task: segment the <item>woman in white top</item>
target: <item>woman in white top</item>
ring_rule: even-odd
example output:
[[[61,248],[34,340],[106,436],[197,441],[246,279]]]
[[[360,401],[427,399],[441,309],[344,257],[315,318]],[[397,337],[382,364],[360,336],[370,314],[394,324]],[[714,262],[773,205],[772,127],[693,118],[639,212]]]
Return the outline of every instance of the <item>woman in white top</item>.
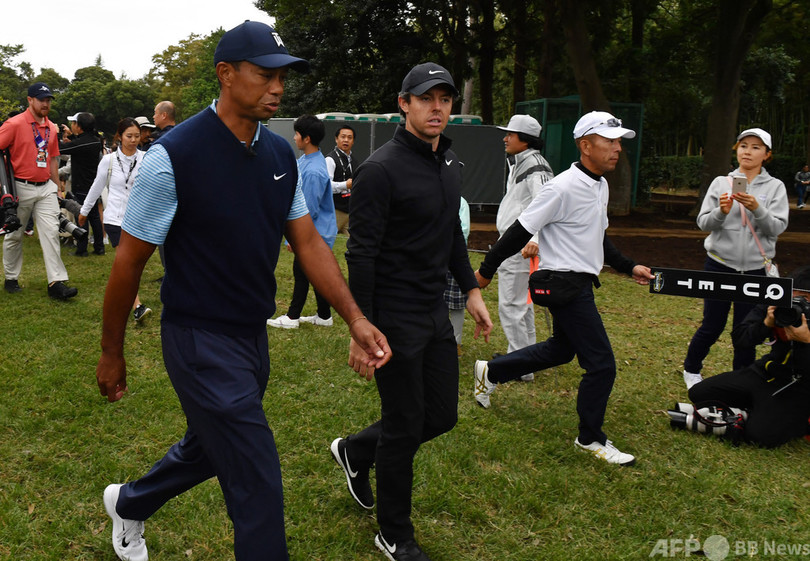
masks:
[[[763,165],[772,159],[772,139],[769,133],[759,128],[751,128],[740,133],[734,146],[739,167],[728,175],[715,178],[708,189],[697,218],[699,229],[710,232],[704,243],[707,254],[704,270],[717,272],[765,275],[766,260],[774,257],[777,238],[787,227],[789,206],[786,189],[782,181],[770,175]],[[703,361],[724,330],[732,306],[732,302],[705,300],[702,323],[691,340],[684,363],[683,378],[688,389],[701,381]],[[752,364],[756,357],[755,347],[734,346],[732,368],[736,370]],[[755,304],[734,301],[732,323],[734,328],[740,325]],[[746,189],[742,192],[733,193],[733,181],[734,177],[746,178]]]
[[[80,225],[84,226],[88,215],[100,196],[106,186],[109,192],[103,215],[103,226],[111,244],[115,248],[120,241],[121,225],[131,190],[138,173],[144,153],[137,149],[140,138],[140,126],[134,119],[128,117],[121,120],[117,127],[116,141],[119,145],[118,149],[102,158],[99,163],[96,176],[83,205],[78,220]],[[133,316],[137,323],[152,310],[140,302],[137,294],[133,306]]]

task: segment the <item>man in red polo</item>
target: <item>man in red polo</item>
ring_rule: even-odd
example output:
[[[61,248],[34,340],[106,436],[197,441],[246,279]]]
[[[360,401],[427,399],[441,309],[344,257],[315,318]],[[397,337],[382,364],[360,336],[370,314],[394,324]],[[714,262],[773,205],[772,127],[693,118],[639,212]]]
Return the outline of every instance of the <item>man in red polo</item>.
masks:
[[[29,105],[27,110],[7,120],[0,128],[0,149],[9,149],[16,182],[16,189],[19,202],[17,214],[21,223],[26,224],[30,216],[34,217],[42,249],[48,281],[48,295],[54,299],[65,300],[77,295],[77,289],[66,285],[68,275],[60,256],[59,229],[59,207],[57,199],[58,181],[59,129],[48,118],[53,95],[46,84],[39,82],[29,86],[27,99]],[[22,266],[22,245],[23,229],[22,228],[6,235],[3,243],[4,289],[13,294],[22,290],[18,281]]]

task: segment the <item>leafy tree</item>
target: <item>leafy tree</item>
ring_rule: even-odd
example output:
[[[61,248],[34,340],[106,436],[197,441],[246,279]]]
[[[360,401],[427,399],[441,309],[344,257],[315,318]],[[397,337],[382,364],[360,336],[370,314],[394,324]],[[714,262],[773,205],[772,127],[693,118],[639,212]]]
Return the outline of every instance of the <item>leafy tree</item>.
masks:
[[[718,175],[723,175],[728,171],[729,149],[735,137],[740,100],[740,84],[743,64],[747,53],[765,17],[772,6],[771,0],[721,0],[716,3],[714,14],[718,25],[713,35],[714,41],[709,42],[715,50],[712,95],[712,101],[707,121],[706,148],[704,158],[704,166],[701,176],[701,196],[705,194],[712,179]]]
[[[91,66],[78,69],[75,73],[73,83],[85,81],[89,81],[104,84],[115,81],[115,77],[114,73],[100,66]]]
[[[42,68],[37,76],[33,78],[32,82],[43,82],[47,84],[51,90],[56,94],[65,90],[70,83],[70,80],[62,76],[55,70],[51,68]]]
[[[98,125],[101,130],[112,132],[117,126],[118,121],[124,117],[133,117],[151,113],[154,106],[152,100],[152,91],[145,82],[137,80],[116,80],[105,85],[101,92],[99,114],[97,115]]]
[[[152,57],[153,65],[146,80],[153,81],[155,90],[154,101],[171,100],[177,108],[178,119],[182,120],[200,111],[219,95],[219,85],[217,80],[213,62],[216,45],[224,32],[221,28],[204,37],[193,34],[179,43]]]
[[[292,54],[310,60],[312,73],[301,76],[291,72],[280,114],[290,116],[316,112],[343,111],[358,113],[385,113],[397,111],[396,97],[407,69],[428,59],[447,64],[437,36],[426,36],[437,29],[437,14],[443,13],[441,9],[425,9],[425,1],[416,6],[404,0],[348,0],[336,3],[326,3],[315,0],[264,0],[259,6],[276,17],[276,28]]]
[[[17,110],[21,107],[26,105],[26,86],[20,72],[12,63],[12,59],[20,55],[24,50],[23,45],[0,45],[0,121],[4,120],[11,111]]]
[[[150,114],[154,106],[152,90],[144,80],[117,80],[112,72],[97,66],[78,69],[75,74],[75,78],[63,92],[55,97],[51,112],[58,116],[70,115],[80,111],[90,112],[95,116],[97,129],[111,134],[115,131],[118,121],[125,116],[133,117],[144,114]]]

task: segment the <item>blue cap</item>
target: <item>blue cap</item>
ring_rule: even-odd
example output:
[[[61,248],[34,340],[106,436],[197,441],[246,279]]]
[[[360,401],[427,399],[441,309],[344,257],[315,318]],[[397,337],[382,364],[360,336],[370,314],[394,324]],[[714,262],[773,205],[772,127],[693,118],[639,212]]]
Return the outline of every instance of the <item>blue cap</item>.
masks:
[[[38,82],[28,87],[28,97],[41,99],[49,97],[52,98],[54,97],[50,89],[44,82]]]
[[[309,71],[310,66],[308,61],[291,56],[282,41],[278,33],[271,27],[264,23],[247,20],[245,22],[226,32],[221,38],[216,48],[214,56],[214,64],[221,62],[230,62],[247,61],[265,68],[274,68],[289,67],[297,71],[305,73]]]

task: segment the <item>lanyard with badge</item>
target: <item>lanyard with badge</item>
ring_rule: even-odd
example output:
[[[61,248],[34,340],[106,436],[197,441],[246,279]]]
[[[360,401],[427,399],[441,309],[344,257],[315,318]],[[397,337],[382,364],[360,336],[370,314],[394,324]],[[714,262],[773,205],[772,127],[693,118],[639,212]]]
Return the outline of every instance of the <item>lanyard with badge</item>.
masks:
[[[125,170],[120,158],[118,152],[116,152],[116,158],[122,173],[125,177],[125,181],[124,183],[125,189],[129,189],[130,186],[129,183],[131,177],[134,169],[138,162],[137,154],[133,156],[133,159],[130,165],[128,175]]]
[[[50,127],[46,127],[45,134],[45,138],[43,139],[35,123],[31,123],[35,144],[37,147],[36,166],[40,168],[46,168],[48,164],[48,154],[47,150],[50,134]]]

